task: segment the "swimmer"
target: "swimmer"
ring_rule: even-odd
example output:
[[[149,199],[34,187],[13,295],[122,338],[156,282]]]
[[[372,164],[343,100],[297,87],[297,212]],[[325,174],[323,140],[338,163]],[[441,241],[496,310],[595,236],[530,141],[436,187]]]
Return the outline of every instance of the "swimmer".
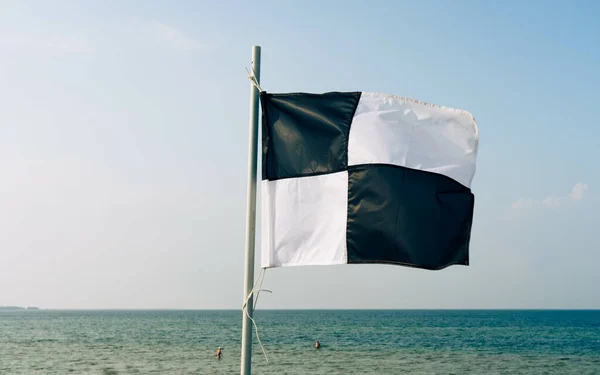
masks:
[[[315,347],[317,349],[321,348],[320,347],[320,344],[318,340],[316,340]]]
[[[219,360],[221,359],[222,352],[221,347],[218,347],[216,355]]]

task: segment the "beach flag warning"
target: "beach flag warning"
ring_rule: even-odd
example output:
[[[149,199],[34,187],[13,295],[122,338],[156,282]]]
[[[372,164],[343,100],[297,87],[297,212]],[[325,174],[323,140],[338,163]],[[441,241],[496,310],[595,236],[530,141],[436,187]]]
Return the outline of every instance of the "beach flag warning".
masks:
[[[469,245],[475,197],[470,188],[475,173],[478,138],[477,124],[470,112],[428,104],[397,96],[368,92],[290,93],[271,93],[260,91],[260,101],[262,109],[261,254],[261,268],[298,266],[372,263],[393,264],[437,271],[452,265],[469,265]]]
[[[252,334],[254,305],[254,295],[260,293],[265,270],[279,267],[354,264],[390,264],[437,271],[453,265],[468,265],[474,201],[471,185],[475,172],[479,138],[477,124],[470,112],[430,104],[393,95],[366,92],[290,93],[270,93],[260,87],[261,47],[253,45],[251,73],[248,69],[250,95],[247,202],[246,212],[244,294],[242,328],[241,375],[251,375]],[[257,186],[261,186],[261,274],[259,285],[254,285]],[[262,145],[259,149],[259,106],[262,107]],[[262,156],[262,172],[257,171],[257,160]],[[268,361],[257,331],[257,339]]]

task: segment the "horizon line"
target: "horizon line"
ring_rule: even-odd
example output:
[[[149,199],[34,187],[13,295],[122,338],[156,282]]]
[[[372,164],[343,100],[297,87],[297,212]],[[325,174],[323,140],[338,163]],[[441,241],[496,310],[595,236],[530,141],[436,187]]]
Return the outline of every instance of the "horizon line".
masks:
[[[255,311],[600,311],[600,307],[592,308],[515,308],[512,307],[508,308],[277,308],[255,309]],[[9,311],[232,311],[241,312],[243,309],[227,308],[135,308],[104,308],[100,307],[90,308],[46,308],[31,306]],[[10,307],[22,307],[20,306],[10,305]],[[3,311],[2,306],[0,306],[0,311]]]

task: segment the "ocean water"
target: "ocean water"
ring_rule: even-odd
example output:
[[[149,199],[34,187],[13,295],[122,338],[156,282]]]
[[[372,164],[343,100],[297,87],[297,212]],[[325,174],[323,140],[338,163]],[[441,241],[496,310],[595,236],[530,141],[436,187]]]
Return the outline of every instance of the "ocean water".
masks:
[[[260,337],[268,354],[269,364],[265,359],[255,337],[253,349],[253,374],[567,374],[600,374],[600,311],[331,311],[270,311],[258,310],[255,315]],[[56,311],[31,311],[0,312],[0,374],[238,374],[240,369],[241,311]],[[215,359],[217,346],[224,348],[222,360]],[[317,351],[313,346],[317,338],[323,346]]]

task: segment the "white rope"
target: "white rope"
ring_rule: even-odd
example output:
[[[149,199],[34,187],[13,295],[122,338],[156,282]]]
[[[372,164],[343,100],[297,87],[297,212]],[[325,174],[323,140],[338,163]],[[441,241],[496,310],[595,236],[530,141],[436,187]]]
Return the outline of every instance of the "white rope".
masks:
[[[242,307],[242,309],[245,313],[247,317],[251,320],[254,326],[256,334],[257,340],[261,348],[267,362],[269,362],[266,352],[262,343],[259,337],[257,325],[255,321],[250,315],[247,308],[248,303],[253,294],[257,292],[257,298],[253,305],[253,309],[255,308],[259,293],[262,291],[272,293],[272,291],[264,289],[261,289],[264,280],[265,268],[262,268],[258,278],[256,278],[261,280],[259,287],[251,290],[248,295]]]
[[[251,82],[259,91],[259,92],[263,92],[264,91],[260,86],[256,77],[254,69],[252,68],[253,71],[252,74],[250,72],[247,67],[245,68],[248,74],[248,77]]]
[[[264,279],[265,272],[265,268],[262,268],[257,279],[254,284],[255,285],[257,284],[259,279],[260,279],[260,282],[258,286],[258,290],[256,294],[256,298],[254,299],[253,310],[255,310],[260,293]]]

